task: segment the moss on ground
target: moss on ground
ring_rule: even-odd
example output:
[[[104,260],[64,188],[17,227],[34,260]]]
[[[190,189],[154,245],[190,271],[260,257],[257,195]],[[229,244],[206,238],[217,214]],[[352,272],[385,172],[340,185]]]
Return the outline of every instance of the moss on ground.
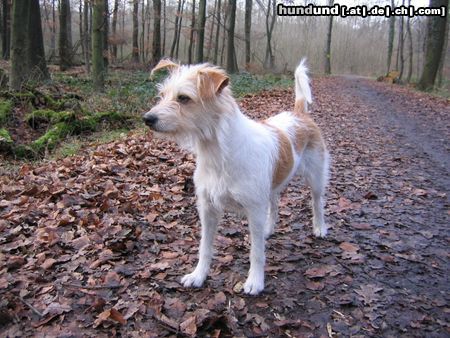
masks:
[[[56,111],[49,109],[37,109],[39,110],[34,110],[30,113],[25,115],[25,119],[28,124],[32,126],[44,122],[54,124],[60,122],[65,122],[70,121],[75,119],[75,114],[70,111]]]
[[[8,131],[4,128],[0,128],[0,143],[13,143],[13,141]]]
[[[11,114],[11,111],[13,106],[11,101],[9,100],[0,99],[0,126],[3,126],[8,120]]]

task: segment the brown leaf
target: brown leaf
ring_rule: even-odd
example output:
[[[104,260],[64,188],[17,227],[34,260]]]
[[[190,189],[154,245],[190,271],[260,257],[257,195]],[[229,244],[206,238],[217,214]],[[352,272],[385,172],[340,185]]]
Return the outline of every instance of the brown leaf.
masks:
[[[123,315],[117,310],[115,308],[111,308],[110,313],[110,318],[115,321],[119,322],[120,324],[125,325],[126,323],[126,319],[124,319]]]
[[[367,305],[369,305],[379,299],[379,297],[377,293],[383,290],[383,288],[372,284],[367,284],[369,285],[362,285],[361,284],[360,289],[356,289],[355,292],[359,295],[361,300]]]
[[[54,264],[55,262],[56,264],[56,260],[52,258],[47,258],[43,263],[41,266],[43,269],[47,270],[51,268]]]
[[[180,324],[180,330],[184,333],[190,336],[194,336],[196,333],[197,331],[196,318],[195,314],[184,321]]]
[[[70,305],[66,304],[61,304],[57,302],[51,302],[47,307],[42,313],[44,316],[48,314],[51,315],[59,315],[63,313],[70,312],[72,309]]]
[[[356,245],[348,242],[342,242],[339,246],[343,251],[350,252],[357,252],[359,249],[360,248]]]

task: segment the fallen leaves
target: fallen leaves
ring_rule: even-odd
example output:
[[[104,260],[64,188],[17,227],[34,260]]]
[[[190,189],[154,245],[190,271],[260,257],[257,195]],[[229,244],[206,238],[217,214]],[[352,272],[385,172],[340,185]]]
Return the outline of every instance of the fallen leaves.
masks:
[[[54,336],[79,334],[73,328],[89,335],[108,335],[139,336],[145,332],[155,336],[306,336],[402,336],[412,328],[418,332],[440,332],[446,328],[449,298],[441,291],[447,289],[444,271],[448,270],[446,193],[438,184],[438,168],[422,153],[406,147],[403,137],[397,135],[395,123],[385,124],[390,110],[376,108],[383,103],[365,81],[351,88],[352,79],[328,78],[313,80],[316,97],[311,113],[322,128],[332,155],[331,184],[327,194],[327,221],[331,227],[328,238],[318,240],[311,235],[311,214],[307,190],[301,189],[300,179],[295,179],[283,194],[280,205],[280,219],[275,234],[267,242],[266,291],[258,297],[246,297],[242,292],[248,268],[249,241],[247,225],[234,216],[225,215],[215,242],[216,254],[208,279],[202,289],[184,289],[179,282],[181,276],[191,270],[197,262],[199,231],[193,183],[194,157],[168,142],[155,139],[150,135],[134,134],[65,159],[33,165],[23,165],[16,176],[0,175],[0,324],[5,336]],[[292,108],[293,94],[292,90],[276,90],[242,100],[241,104],[252,116],[264,118],[270,113]],[[439,107],[441,113],[448,109],[448,103],[426,98]],[[397,93],[392,100],[403,100],[411,94]],[[426,107],[427,115],[436,116],[440,113]]]

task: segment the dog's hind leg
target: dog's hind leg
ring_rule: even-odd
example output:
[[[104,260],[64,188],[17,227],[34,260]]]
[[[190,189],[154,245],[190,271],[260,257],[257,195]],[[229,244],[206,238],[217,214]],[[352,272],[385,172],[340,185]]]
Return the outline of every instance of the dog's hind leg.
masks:
[[[307,184],[311,187],[313,219],[313,232],[316,237],[325,237],[327,233],[327,226],[324,219],[324,196],[328,178],[328,154],[326,150],[322,152],[311,152],[305,156],[306,165],[305,176]]]
[[[269,206],[267,218],[264,229],[264,236],[266,239],[272,235],[274,231],[276,224],[278,221],[278,212],[279,194],[277,193],[272,193],[272,195],[270,201],[270,206]]]
[[[204,198],[199,197],[198,205],[198,209],[201,225],[201,239],[199,251],[199,260],[195,270],[191,273],[184,276],[181,281],[185,287],[201,287],[208,274],[213,254],[213,244],[219,220],[221,213],[216,209]]]

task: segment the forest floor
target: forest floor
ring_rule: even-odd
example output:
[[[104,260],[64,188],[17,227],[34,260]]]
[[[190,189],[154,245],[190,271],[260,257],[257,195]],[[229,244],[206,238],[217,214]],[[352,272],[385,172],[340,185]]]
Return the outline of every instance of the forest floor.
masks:
[[[78,155],[34,165],[24,164],[17,174],[0,176],[0,336],[5,337],[46,336],[71,337],[104,337],[108,336],[139,337],[188,336],[237,337],[448,337],[450,333],[449,193],[450,101],[404,88],[355,77],[314,78],[312,85],[315,98],[311,113],[322,129],[332,155],[331,176],[326,208],[330,232],[324,240],[312,237],[309,193],[296,178],[282,196],[278,229],[267,242],[266,289],[260,296],[248,297],[241,292],[248,268],[249,235],[244,221],[227,214],[220,226],[212,270],[203,289],[184,289],[178,281],[196,264],[199,232],[192,178],[194,158],[171,143],[154,139],[151,134],[129,133],[125,138],[92,148],[81,149]],[[293,107],[293,90],[276,89],[241,98],[240,105],[251,117],[262,118]]]

